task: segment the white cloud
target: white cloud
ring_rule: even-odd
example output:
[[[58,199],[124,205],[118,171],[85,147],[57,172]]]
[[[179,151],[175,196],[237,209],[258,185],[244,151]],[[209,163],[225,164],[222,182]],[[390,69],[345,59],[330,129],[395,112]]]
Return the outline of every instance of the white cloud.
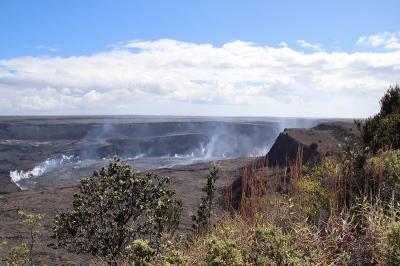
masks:
[[[284,47],[288,47],[288,44],[285,42],[280,42],[279,46]]]
[[[47,51],[51,52],[55,52],[59,51],[59,48],[49,46],[40,44],[40,45],[27,45],[23,46],[26,48],[30,48],[34,49]]]
[[[93,55],[64,57],[55,56],[37,57],[23,57],[0,60],[0,114],[61,113],[99,113],[164,114],[189,115],[273,115],[296,116],[367,116],[377,111],[379,98],[388,85],[399,82],[400,72],[400,50],[383,53],[347,53],[329,52],[306,53],[284,46],[276,48],[239,41],[230,42],[218,47],[210,44],[197,44],[172,40],[158,40],[156,41],[133,41],[118,44],[114,49]]]
[[[324,51],[322,44],[316,43],[310,43],[303,40],[297,40],[297,42],[301,47],[314,50],[320,52]]]
[[[380,47],[384,47],[386,49],[400,49],[400,33],[381,32],[383,33],[378,33],[368,36],[362,36],[357,40],[356,44],[364,46]]]

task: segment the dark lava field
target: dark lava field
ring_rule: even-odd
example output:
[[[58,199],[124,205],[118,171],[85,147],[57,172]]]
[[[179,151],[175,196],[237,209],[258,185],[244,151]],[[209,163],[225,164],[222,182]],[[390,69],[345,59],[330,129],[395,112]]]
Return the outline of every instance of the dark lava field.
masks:
[[[298,127],[307,128],[315,125],[319,121],[313,119],[279,118],[263,118],[183,117],[141,116],[51,116],[47,117],[0,117],[0,193],[10,192],[37,187],[54,186],[60,186],[74,183],[92,171],[106,164],[107,160],[116,155],[133,164],[137,170],[159,169],[207,161],[234,158],[240,158],[265,154],[271,146],[280,132],[287,127]]]

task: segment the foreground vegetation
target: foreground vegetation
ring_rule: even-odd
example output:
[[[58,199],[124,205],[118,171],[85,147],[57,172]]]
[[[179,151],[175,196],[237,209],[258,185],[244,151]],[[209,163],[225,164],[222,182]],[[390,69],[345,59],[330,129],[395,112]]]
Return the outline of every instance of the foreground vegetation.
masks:
[[[218,178],[218,165],[213,165],[203,190],[204,194],[193,220],[193,233],[181,238],[174,234],[179,222],[181,206],[166,178],[135,173],[130,166],[116,159],[111,162],[108,167],[81,182],[79,193],[75,195],[71,211],[59,214],[54,220],[54,237],[60,247],[65,247],[72,251],[90,253],[101,258],[104,264],[119,265],[400,265],[400,87],[390,87],[381,101],[381,109],[379,113],[363,122],[357,121],[362,134],[360,139],[347,139],[338,153],[323,157],[318,163],[304,165],[301,146],[298,150],[297,157],[283,169],[271,169],[264,163],[256,162],[243,169],[239,204],[232,204],[232,184],[227,185],[225,193],[226,213],[214,226],[211,222],[212,205],[215,200],[215,183]],[[10,260],[31,265],[32,250],[24,244],[14,249]],[[33,229],[41,216],[24,216],[35,218],[31,224]]]
[[[360,125],[363,139],[348,139],[339,153],[323,158],[317,165],[303,165],[301,146],[296,159],[282,171],[263,167],[249,167],[243,170],[241,199],[237,210],[228,212],[213,228],[196,234],[184,240],[177,241],[169,248],[167,253],[155,254],[145,262],[149,265],[166,264],[161,258],[165,258],[166,254],[174,254],[175,264],[186,265],[400,265],[400,141],[397,137],[400,127],[400,88],[396,86],[390,88],[381,101],[381,110],[379,114],[368,119]],[[226,196],[230,195],[228,186]]]

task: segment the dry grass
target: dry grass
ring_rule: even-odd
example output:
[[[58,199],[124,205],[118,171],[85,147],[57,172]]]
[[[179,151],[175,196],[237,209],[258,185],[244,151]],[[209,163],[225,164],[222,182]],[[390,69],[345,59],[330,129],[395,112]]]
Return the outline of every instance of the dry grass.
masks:
[[[243,168],[242,179],[241,198],[238,211],[235,215],[226,215],[222,218],[213,231],[208,234],[197,236],[185,253],[193,265],[200,263],[207,254],[206,243],[213,237],[222,240],[230,239],[237,241],[237,246],[244,255],[252,251],[251,240],[254,236],[255,228],[260,225],[276,227],[280,229],[285,236],[293,240],[292,248],[299,251],[308,258],[309,263],[313,265],[367,265],[385,264],[387,260],[389,247],[385,235],[390,225],[400,220],[399,209],[394,200],[389,204],[380,200],[380,194],[371,193],[379,188],[384,179],[384,169],[377,167],[376,172],[376,181],[372,182],[369,175],[357,168],[356,162],[358,154],[350,152],[342,154],[338,157],[322,158],[320,164],[319,181],[328,192],[329,207],[326,211],[327,215],[322,221],[323,225],[310,222],[301,208],[310,203],[302,200],[302,179],[313,177],[304,175],[303,150],[299,145],[296,158],[283,169],[275,168],[268,168],[267,164],[255,161]],[[227,178],[227,206],[231,203],[232,180]]]
[[[241,197],[237,211],[232,213],[232,179],[229,175],[225,180],[226,185],[224,201],[227,211],[212,230],[191,236],[185,241],[175,243],[175,247],[186,259],[185,265],[204,265],[210,258],[210,253],[228,255],[229,243],[234,245],[245,265],[265,265],[269,263],[255,262],[255,258],[267,258],[268,262],[287,265],[397,265],[392,262],[400,259],[400,248],[388,242],[388,232],[396,232],[390,228],[399,228],[399,244],[400,242],[400,213],[398,205],[394,198],[389,202],[383,201],[378,194],[370,193],[381,186],[385,179],[386,169],[376,168],[376,180],[372,182],[367,171],[360,171],[356,164],[357,154],[353,153],[342,154],[338,157],[322,158],[319,167],[313,168],[303,165],[303,148],[299,146],[295,159],[284,168],[268,168],[267,161],[255,160],[242,169]],[[322,218],[310,219],[307,209],[315,203],[308,198],[312,193],[311,199],[318,201],[320,195],[327,195],[328,205],[315,205],[324,209],[317,215],[326,215]],[[257,238],[259,233],[266,235],[263,241]],[[210,249],[210,243],[219,243],[215,246]],[[229,265],[219,261],[216,265]],[[378,158],[377,164],[385,159]],[[317,189],[323,189],[325,194]],[[221,249],[216,252],[215,248]]]

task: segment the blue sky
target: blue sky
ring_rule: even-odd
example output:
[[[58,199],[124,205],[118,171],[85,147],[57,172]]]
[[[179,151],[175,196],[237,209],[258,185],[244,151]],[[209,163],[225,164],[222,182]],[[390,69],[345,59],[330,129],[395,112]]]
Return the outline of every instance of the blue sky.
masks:
[[[96,114],[102,113],[119,114],[263,115],[304,116],[367,116],[377,110],[377,101],[387,86],[399,81],[400,69],[395,59],[399,57],[400,35],[399,1],[178,1],[53,1],[10,1],[0,1],[0,89],[3,93],[0,114]],[[124,97],[103,105],[104,97],[110,98],[111,93],[123,93]],[[147,103],[154,103],[154,95],[156,95],[157,108],[147,107]],[[20,97],[31,93],[35,101]],[[354,111],[353,104],[362,104],[363,108]],[[325,114],[320,112],[320,106],[328,106]],[[163,65],[151,65],[162,60]],[[267,59],[272,61],[269,65],[264,65]],[[218,66],[210,69],[206,64]],[[243,67],[246,62],[246,71],[240,71]],[[142,67],[151,62],[147,69]],[[244,74],[237,79],[238,73]]]
[[[400,2],[395,0],[391,1],[342,1],[264,1],[215,1],[210,0],[194,1],[115,1],[91,0],[80,1],[74,0],[64,1],[44,0],[28,1],[14,0],[0,2],[0,27],[1,31],[0,58],[7,58],[24,55],[32,55],[44,53],[28,47],[41,45],[56,48],[59,55],[82,55],[104,50],[107,46],[118,42],[136,39],[153,40],[166,38],[198,43],[209,43],[220,45],[233,40],[242,40],[264,45],[277,45],[283,41],[289,44],[294,44],[300,39],[323,44],[329,50],[341,49],[347,51],[355,51],[355,42],[359,36],[371,34],[382,31],[395,32],[399,30],[400,20],[398,13],[400,9]]]

